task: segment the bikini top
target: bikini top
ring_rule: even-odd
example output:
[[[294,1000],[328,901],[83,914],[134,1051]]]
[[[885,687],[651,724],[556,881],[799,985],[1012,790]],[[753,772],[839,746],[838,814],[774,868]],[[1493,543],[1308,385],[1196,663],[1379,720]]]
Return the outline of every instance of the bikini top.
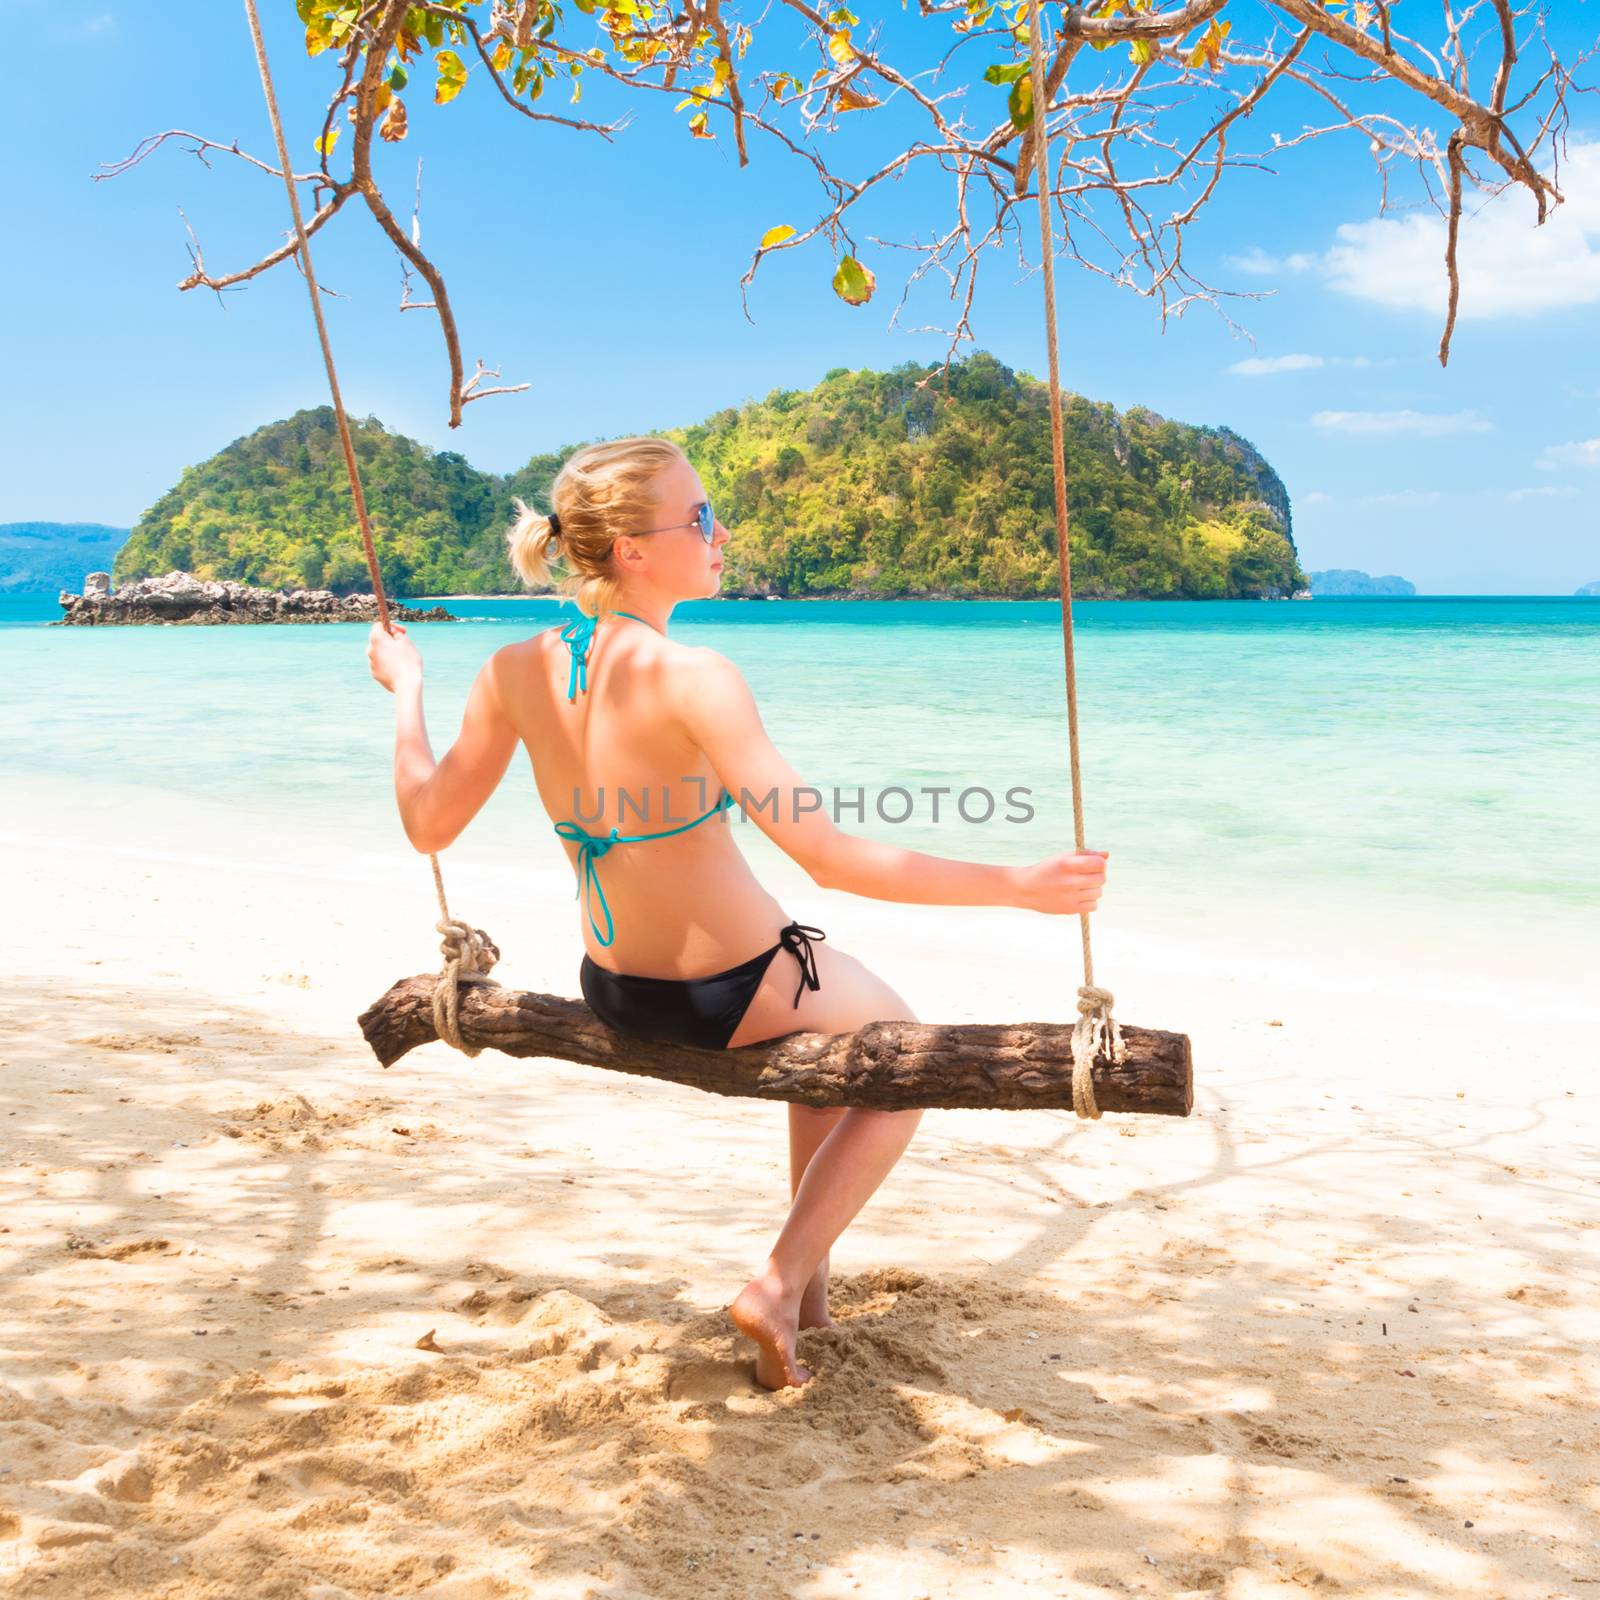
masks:
[[[724,792],[722,798],[704,814],[681,826],[655,833],[624,837],[616,827],[607,835],[588,834],[575,820],[556,823],[553,829],[561,838],[578,844],[579,893],[584,896],[585,910],[598,943],[608,947],[615,938],[615,926],[595,865],[614,845],[650,841],[684,832],[735,804],[734,795]],[[568,647],[571,659],[568,698],[572,702],[580,690],[587,691],[588,658],[599,617],[581,614],[560,628],[559,637]],[[607,931],[603,933],[594,916],[591,897],[596,897],[605,916]],[[603,613],[645,622],[643,618],[621,611]]]

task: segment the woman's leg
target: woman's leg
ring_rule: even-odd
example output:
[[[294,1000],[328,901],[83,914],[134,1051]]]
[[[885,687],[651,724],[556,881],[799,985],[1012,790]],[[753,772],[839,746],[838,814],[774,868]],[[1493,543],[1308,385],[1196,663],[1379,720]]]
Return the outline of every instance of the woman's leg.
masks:
[[[791,1201],[797,1192],[806,1169],[815,1152],[845,1113],[845,1107],[819,1108],[791,1105],[788,1109],[791,1183]],[[828,1309],[829,1258],[825,1252],[802,1293],[798,1316],[798,1326],[802,1329],[832,1326]]]
[[[805,1383],[811,1375],[795,1358],[794,1343],[803,1293],[811,1276],[834,1242],[883,1181],[909,1143],[922,1115],[920,1109],[890,1112],[853,1107],[845,1112],[809,1162],[786,1223],[763,1269],[739,1295],[730,1310],[734,1323],[758,1345],[756,1379],[767,1388]]]
[[[788,1219],[764,1267],[732,1304],[734,1324],[758,1345],[757,1379],[768,1388],[804,1383],[810,1376],[795,1359],[795,1341],[809,1284],[823,1267],[832,1244],[880,1185],[911,1140],[921,1111],[886,1112],[859,1108],[810,1111],[810,1118],[831,1118],[832,1125],[815,1144],[793,1186],[793,1201]],[[735,1047],[795,1031],[850,1032],[872,1021],[917,1020],[904,999],[858,960],[826,944],[813,945],[821,988],[805,992],[795,1007],[793,961],[776,958],[729,1045]],[[795,1146],[791,1132],[791,1171],[793,1175]]]

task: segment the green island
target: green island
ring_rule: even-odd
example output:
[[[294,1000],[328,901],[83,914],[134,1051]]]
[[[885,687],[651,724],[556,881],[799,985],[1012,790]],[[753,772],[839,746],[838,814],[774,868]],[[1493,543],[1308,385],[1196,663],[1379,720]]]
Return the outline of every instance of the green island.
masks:
[[[728,596],[1046,598],[1059,594],[1051,481],[1048,389],[1042,382],[978,352],[939,376],[939,366],[908,363],[887,372],[835,369],[810,390],[781,390],[668,434],[684,447],[732,534],[722,592]],[[1067,394],[1063,397],[1074,589],[1079,598],[1286,598],[1308,587],[1293,544],[1289,498],[1276,472],[1248,442],[1225,428],[1192,425]],[[349,593],[369,587],[331,408],[324,405],[261,428],[193,467],[143,515],[114,560],[117,584],[183,569],[202,579]],[[396,595],[521,594],[504,552],[513,496],[545,509],[550,483],[576,444],[533,458],[509,476],[482,472],[456,452],[435,452],[369,418],[352,424],[387,588]]]

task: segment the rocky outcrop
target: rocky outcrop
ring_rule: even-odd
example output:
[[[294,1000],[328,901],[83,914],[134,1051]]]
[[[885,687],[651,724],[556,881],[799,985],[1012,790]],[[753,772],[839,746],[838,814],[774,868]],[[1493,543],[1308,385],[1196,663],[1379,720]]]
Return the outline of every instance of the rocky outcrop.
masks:
[[[56,625],[76,625],[369,623],[378,619],[373,594],[338,596],[327,590],[280,591],[254,587],[230,580],[204,581],[180,570],[142,580],[112,590],[104,574],[89,574],[83,595],[64,591],[59,596],[65,614]],[[391,617],[402,622],[458,620],[442,607],[419,609],[390,603]]]

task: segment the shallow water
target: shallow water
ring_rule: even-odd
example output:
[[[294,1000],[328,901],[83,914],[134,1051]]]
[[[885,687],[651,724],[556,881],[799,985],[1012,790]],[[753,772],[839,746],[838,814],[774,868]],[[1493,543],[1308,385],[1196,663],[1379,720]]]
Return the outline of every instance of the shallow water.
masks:
[[[1087,843],[1112,851],[1111,879],[1097,919],[1178,937],[1212,934],[1275,953],[1317,951],[1470,970],[1581,978],[1600,951],[1600,768],[1593,737],[1600,692],[1600,601],[1475,597],[1261,603],[1101,602],[1074,606]],[[150,850],[283,861],[332,854],[358,867],[415,864],[391,802],[391,702],[365,669],[365,627],[54,629],[54,601],[0,599],[0,736],[7,772],[0,827]],[[674,636],[721,650],[745,670],[773,739],[824,798],[864,791],[864,818],[842,811],[842,826],[921,851],[995,861],[1029,860],[1072,845],[1060,610],[1053,602],[695,602],[674,613]],[[453,600],[461,624],[417,625],[436,755],[454,734],[470,679],[492,650],[559,618],[553,601]],[[560,849],[521,761],[453,852],[515,875],[519,862],[560,865]],[[994,821],[966,822],[952,808],[961,789],[989,789],[998,800]],[[741,839],[759,867],[773,847],[735,813]],[[1011,788],[1026,789],[1031,821],[1005,822]],[[927,787],[948,786],[935,823]]]

